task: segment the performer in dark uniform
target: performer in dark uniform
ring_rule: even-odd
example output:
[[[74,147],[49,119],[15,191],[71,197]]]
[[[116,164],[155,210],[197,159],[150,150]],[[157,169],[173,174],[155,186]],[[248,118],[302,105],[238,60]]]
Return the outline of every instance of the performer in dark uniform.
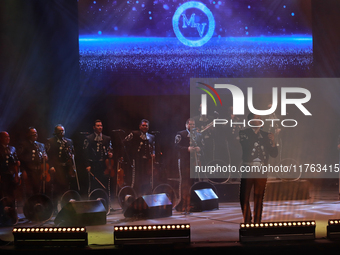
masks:
[[[74,153],[73,141],[70,139],[65,137],[65,128],[61,124],[55,125],[53,136],[47,140],[46,149],[48,157],[51,176],[51,185],[50,189],[51,195],[55,208],[57,208],[58,203],[61,197],[70,187],[70,183],[71,177],[75,177],[74,166],[73,168],[74,162],[71,160]]]
[[[278,154],[278,150],[276,146],[273,134],[261,130],[261,117],[250,113],[248,116],[248,121],[253,120],[248,124],[255,126],[239,131],[240,141],[243,154],[242,158],[244,167],[250,167],[254,166],[267,165],[269,157],[276,157]],[[240,202],[245,224],[246,223],[250,223],[252,220],[251,210],[249,200],[252,187],[254,186],[254,223],[260,223],[262,216],[263,202],[267,180],[267,176],[266,174],[251,172],[244,172],[242,175],[240,187]]]
[[[178,163],[181,182],[180,185],[180,195],[181,199],[179,204],[176,206],[176,210],[181,212],[190,213],[190,199],[191,201],[190,189],[194,181],[190,177],[190,167],[194,167],[195,165],[200,164],[201,156],[201,148],[203,145],[202,135],[195,130],[195,121],[190,118],[186,121],[186,129],[178,132],[175,137],[175,148],[178,153],[179,165]]]
[[[152,157],[154,160],[155,154],[155,136],[148,133],[149,127],[149,121],[145,119],[142,119],[139,125],[139,130],[133,131],[127,136],[125,137],[124,142],[126,146],[129,157],[128,161],[130,161],[134,167],[132,175],[132,185],[138,197],[152,192],[151,181],[151,171]]]
[[[110,136],[102,135],[103,126],[101,120],[96,120],[93,127],[94,133],[90,134],[85,138],[83,147],[85,155],[86,161],[86,168],[89,174],[90,174],[89,191],[99,188],[108,190],[109,173],[105,173],[106,167],[106,159],[112,159],[113,156],[112,151],[112,147],[111,140]]]
[[[12,208],[15,208],[15,197],[14,192],[17,185],[19,181],[19,174],[18,176],[19,171],[18,169],[20,165],[20,161],[18,159],[15,147],[9,145],[10,141],[10,137],[7,132],[3,131],[4,132],[0,132],[0,198],[7,197],[7,205]]]
[[[270,120],[272,121],[267,121],[265,122],[263,128],[261,129],[267,132],[272,133],[273,133],[275,137],[276,145],[278,147],[280,146],[281,134],[282,128],[280,124],[280,119],[276,114],[274,111],[272,114],[265,116],[265,118],[266,120]],[[271,102],[267,107],[268,107],[269,110],[272,106]]]
[[[233,108],[231,105],[228,109],[228,115],[229,121],[234,123],[236,124],[230,125],[226,125],[226,130],[228,145],[228,150],[230,158],[230,164],[233,166],[239,167],[241,160],[239,132],[244,128],[242,124],[240,123],[242,123],[241,119],[237,116],[233,114]]]
[[[38,131],[33,127],[29,127],[27,133],[26,138],[18,147],[18,156],[21,163],[21,169],[24,188],[23,190],[25,199],[31,196],[43,192],[42,187],[43,181],[42,177],[43,169],[42,167],[43,159],[47,160],[47,156],[44,143],[37,142],[38,136]]]

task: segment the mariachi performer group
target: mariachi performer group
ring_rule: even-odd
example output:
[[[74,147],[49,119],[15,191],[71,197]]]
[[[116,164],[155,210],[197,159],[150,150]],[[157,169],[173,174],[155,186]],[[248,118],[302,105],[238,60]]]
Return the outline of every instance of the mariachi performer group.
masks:
[[[73,141],[65,136],[65,127],[59,123],[54,129],[53,136],[47,139],[45,143],[38,142],[38,131],[33,127],[29,127],[24,139],[17,147],[10,146],[10,135],[5,131],[0,132],[0,225],[15,224],[17,219],[16,210],[19,199],[24,205],[33,195],[42,194],[51,199],[52,214],[57,215],[63,205],[61,203],[62,198],[71,188],[71,183],[76,183],[76,189],[80,190],[80,186],[75,159],[75,153]],[[106,190],[110,199],[111,195],[110,186],[114,178],[116,191],[127,185],[132,187],[137,197],[152,194],[154,187],[155,167],[157,163],[157,154],[161,154],[156,148],[156,132],[149,132],[150,122],[143,118],[139,124],[139,129],[126,135],[123,130],[114,130],[120,133],[120,146],[124,155],[114,162],[114,158],[111,137],[103,134],[103,125],[101,120],[96,120],[93,124],[93,133],[87,134],[83,142],[82,155],[85,161],[85,171],[88,177],[88,194],[98,189]],[[225,136],[217,138],[210,124],[211,118],[203,115],[186,120],[185,129],[175,134],[174,145],[177,155],[180,179],[178,195],[180,199],[176,203],[176,210],[185,213],[190,213],[192,207],[190,190],[195,180],[190,177],[190,167],[211,161],[216,155],[211,155],[211,144],[221,143],[226,145],[217,157],[222,158],[228,154],[230,163],[230,151],[243,151],[243,158],[248,165],[256,161],[268,162],[268,156],[277,156],[277,148],[272,136],[268,133],[250,128],[244,130],[232,128],[222,130]],[[241,188],[241,206],[245,221],[251,222],[252,218],[249,209],[249,191],[253,184],[248,180],[241,180],[241,185],[248,185]],[[259,195],[256,217],[258,223],[261,219],[262,206],[264,190]],[[229,150],[228,143],[240,147],[235,150]],[[124,172],[123,163],[129,166],[129,170]],[[238,156],[233,154],[233,160]],[[250,154],[255,151],[257,155]]]

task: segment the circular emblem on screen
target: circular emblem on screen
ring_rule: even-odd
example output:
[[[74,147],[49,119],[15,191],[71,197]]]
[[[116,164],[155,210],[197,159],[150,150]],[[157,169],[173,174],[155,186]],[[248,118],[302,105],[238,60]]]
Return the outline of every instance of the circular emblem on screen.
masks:
[[[209,41],[213,35],[215,28],[215,21],[212,12],[203,4],[199,2],[193,1],[185,3],[178,8],[174,14],[172,21],[174,31],[176,35],[180,42],[181,42],[185,45],[192,47],[199,47],[203,45]],[[184,12],[188,9],[192,8],[197,9],[204,13],[207,16],[209,24],[203,23],[195,23],[195,13],[193,13],[188,18]],[[200,39],[196,40],[192,40],[185,37],[181,31],[180,26],[184,29],[190,28],[197,29],[197,34]]]

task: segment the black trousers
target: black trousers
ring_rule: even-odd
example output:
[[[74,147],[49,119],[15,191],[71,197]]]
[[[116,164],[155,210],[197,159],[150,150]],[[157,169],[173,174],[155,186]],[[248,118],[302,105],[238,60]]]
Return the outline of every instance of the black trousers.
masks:
[[[261,222],[263,206],[263,201],[266,187],[267,179],[268,178],[241,178],[240,191],[240,201],[242,213],[243,213],[244,223],[251,223],[252,221],[252,216],[250,204],[250,194],[253,186],[254,188],[254,223],[259,223]]]
[[[151,160],[147,159],[139,158],[135,160],[135,174],[134,185],[133,187],[138,197],[140,196],[147,195],[152,193],[151,180]]]
[[[0,199],[6,197],[9,205],[13,208],[15,207],[15,198],[14,191],[16,187],[13,176],[12,174],[3,174],[1,175],[0,188]]]
[[[90,181],[90,191],[92,191],[95,189],[103,189],[107,191],[108,189],[108,184],[109,176],[107,175],[105,175],[105,170],[106,168],[105,161],[93,161],[91,165],[91,171],[94,176],[89,175]]]

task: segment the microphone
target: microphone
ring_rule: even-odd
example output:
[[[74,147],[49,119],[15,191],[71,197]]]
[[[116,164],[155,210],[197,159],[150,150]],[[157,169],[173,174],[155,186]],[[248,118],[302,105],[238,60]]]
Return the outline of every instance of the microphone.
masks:
[[[112,130],[112,132],[121,132],[125,133],[125,131],[121,129],[116,129],[118,130]]]
[[[148,133],[153,134],[159,134],[161,132],[159,131],[151,131]]]

